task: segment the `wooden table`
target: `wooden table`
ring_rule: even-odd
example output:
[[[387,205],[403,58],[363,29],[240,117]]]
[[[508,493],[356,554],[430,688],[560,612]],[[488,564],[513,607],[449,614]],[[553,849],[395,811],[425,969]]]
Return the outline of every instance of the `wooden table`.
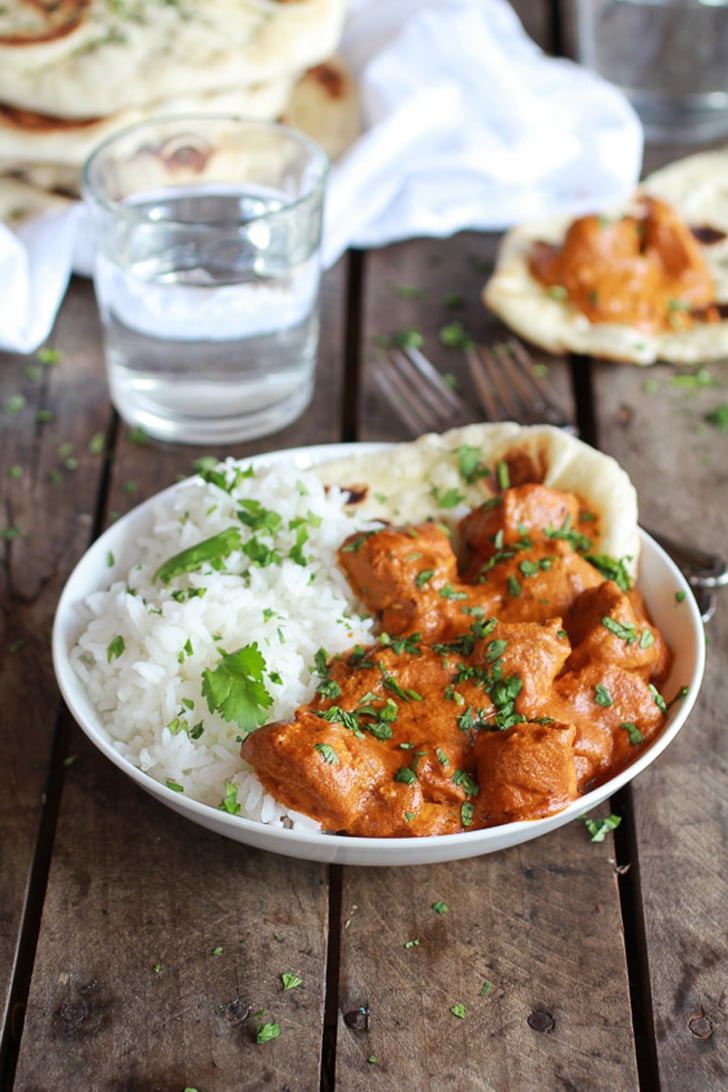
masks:
[[[200,449],[134,440],[109,407],[93,291],[85,280],[73,280],[48,344],[56,361],[5,354],[0,361],[2,501],[2,792],[0,798],[0,985],[3,1015],[2,1088],[22,1090],[223,1090],[496,1089],[714,1090],[728,1088],[726,985],[726,791],[725,679],[728,674],[728,597],[708,625],[708,666],[702,695],[684,730],[665,754],[605,808],[623,817],[616,834],[595,845],[579,821],[516,849],[451,864],[383,869],[305,863],[256,851],[207,832],[153,801],[92,747],[63,707],[52,671],[49,636],[58,596],[74,564],[110,520],[190,471]],[[371,384],[371,369],[380,337],[417,327],[429,355],[473,397],[461,352],[439,342],[441,327],[457,319],[475,340],[492,343],[505,332],[478,300],[499,239],[493,235],[465,233],[445,241],[419,240],[344,258],[324,278],[322,339],[315,402],[298,423],[265,441],[213,452],[235,455],[318,442],[408,438],[405,429]],[[643,522],[722,552],[728,540],[728,434],[707,424],[704,415],[726,399],[726,363],[695,370],[579,363],[548,358],[549,377],[567,404],[576,392],[589,438],[622,461],[638,488]],[[279,1039],[259,1045],[253,1027],[263,1019],[280,1023]],[[531,33],[546,33],[530,5],[523,5]],[[646,166],[673,158],[675,149],[653,149]],[[302,985],[283,991],[284,972],[296,973]]]

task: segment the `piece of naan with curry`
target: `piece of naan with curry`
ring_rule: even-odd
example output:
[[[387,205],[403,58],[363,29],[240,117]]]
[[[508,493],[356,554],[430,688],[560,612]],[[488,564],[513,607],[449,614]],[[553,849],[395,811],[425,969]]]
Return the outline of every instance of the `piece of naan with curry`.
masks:
[[[534,458],[543,430],[514,426],[507,444],[498,426],[477,426],[482,442],[480,453],[499,451],[499,458],[487,465],[473,462],[473,431],[459,430],[368,456],[371,490],[376,483],[380,509],[390,497],[390,511],[397,518],[402,507],[419,514],[414,521],[382,520],[381,528],[353,534],[338,549],[338,562],[359,602],[378,619],[378,643],[323,662],[316,694],[290,721],[268,724],[247,735],[240,751],[267,790],[287,807],[316,819],[324,830],[368,837],[398,837],[448,834],[552,815],[629,764],[663,728],[667,705],[661,691],[672,657],[629,573],[634,559],[595,550],[595,540],[631,542],[631,517],[623,517],[615,535],[601,506],[591,507],[589,492],[546,485],[547,465]],[[406,506],[397,473],[428,466],[434,440],[442,451],[469,455],[461,469],[471,497],[447,523],[440,519],[443,495],[435,485],[428,514],[415,492]],[[351,483],[352,504],[367,505],[368,490],[348,474],[359,465],[347,460],[322,466],[319,472],[333,484]],[[626,473],[596,451],[604,475],[631,493]],[[587,459],[593,450],[570,436],[572,454]],[[568,477],[569,460],[562,458],[562,473]],[[509,466],[522,480],[511,482]]]
[[[573,352],[624,362],[647,364],[662,361],[685,365],[728,356],[728,192],[723,181],[728,163],[728,153],[723,150],[689,157],[649,176],[624,206],[581,216],[529,223],[514,228],[503,237],[493,274],[483,289],[483,303],[517,333],[552,353]]]

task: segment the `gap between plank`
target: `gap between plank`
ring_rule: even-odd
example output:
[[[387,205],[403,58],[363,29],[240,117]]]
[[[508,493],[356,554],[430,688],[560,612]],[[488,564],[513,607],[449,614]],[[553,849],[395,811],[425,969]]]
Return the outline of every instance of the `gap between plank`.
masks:
[[[336,1056],[339,1004],[339,982],[341,927],[342,887],[343,865],[329,865],[328,930],[326,960],[324,1015],[321,1060],[320,1092],[334,1092],[336,1080]]]
[[[363,252],[359,250],[350,250],[347,255],[347,274],[344,307],[345,311],[343,357],[344,369],[341,398],[341,441],[347,443],[358,440],[359,428],[359,390],[364,273],[365,260]]]
[[[614,832],[615,855],[618,874],[618,884],[626,954],[633,1032],[640,1088],[648,1092],[659,1092],[660,1086],[658,1061],[655,1037],[654,1017],[637,840],[634,819],[634,803],[632,787],[628,785],[615,794],[611,801],[613,811],[623,820]]]
[[[638,846],[634,822],[632,789],[627,786],[612,798],[612,810],[623,819],[614,834],[614,841],[621,915],[623,927],[633,1035],[640,1088],[648,1092],[657,1092],[660,1087],[658,1062],[655,1041],[654,1018],[643,908]],[[573,395],[580,438],[595,447],[600,447],[593,383],[593,363],[589,357],[572,353],[569,359]]]
[[[64,772],[64,761],[68,745],[67,714],[61,703],[54,728],[48,772],[25,902],[15,961],[8,999],[8,1017],[0,1045],[0,1090],[7,1092],[13,1088],[15,1072],[21,1044],[25,1014],[47,886],[61,797]]]
[[[589,357],[579,354],[570,354],[569,359],[570,376],[578,433],[579,437],[587,443],[594,447],[599,448],[599,434],[595,410],[595,403],[593,385],[592,362]]]

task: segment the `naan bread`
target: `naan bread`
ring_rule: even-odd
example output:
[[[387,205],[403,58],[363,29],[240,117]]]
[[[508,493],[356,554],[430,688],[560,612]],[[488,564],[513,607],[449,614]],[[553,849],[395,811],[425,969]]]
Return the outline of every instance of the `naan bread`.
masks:
[[[359,96],[354,76],[339,57],[334,57],[308,70],[296,85],[280,120],[285,123],[306,133],[321,145],[331,160],[336,160],[350,147],[361,133],[361,120]]]
[[[72,199],[40,188],[22,180],[10,177],[0,177],[0,220],[13,230],[17,229],[24,223],[48,211],[65,209],[72,203]]]
[[[15,175],[40,186],[76,194],[80,193],[80,168],[94,147],[117,130],[155,116],[164,117],[197,114],[214,114],[237,115],[260,120],[272,120],[279,116],[288,103],[295,81],[293,77],[281,77],[269,82],[201,94],[182,95],[172,100],[131,107],[112,116],[83,121],[56,118],[10,107],[0,104],[0,172]]]
[[[124,0],[123,4],[102,0],[20,1],[0,7],[0,101],[20,108],[69,119],[108,116],[127,108],[176,97],[296,76],[330,56],[339,45],[347,0],[175,0]]]
[[[632,202],[604,212],[609,219],[628,213],[638,213],[640,199],[644,194],[667,201],[696,234],[715,285],[715,302],[720,310],[721,322],[697,322],[687,330],[651,332],[630,325],[604,322],[594,323],[564,299],[556,298],[529,272],[528,261],[536,241],[560,244],[571,221],[567,217],[525,224],[507,232],[501,244],[494,272],[482,291],[485,306],[528,341],[554,353],[571,352],[642,365],[660,360],[677,364],[691,364],[724,358],[728,353],[728,320],[723,318],[723,309],[728,310],[728,149],[689,156],[649,176],[637,190]]]
[[[434,518],[453,527],[466,512],[496,493],[492,477],[474,476],[472,483],[464,479],[460,469],[461,449],[475,449],[480,466],[492,469],[503,461],[508,467],[511,484],[540,482],[554,488],[575,493],[595,517],[591,534],[593,553],[603,553],[625,562],[629,572],[636,576],[640,549],[637,497],[629,476],[611,456],[601,452],[562,430],[547,425],[527,426],[508,422],[472,424],[440,434],[427,434],[410,443],[399,444],[380,453],[355,456],[322,464],[316,469],[324,482],[350,489],[367,514],[396,524],[417,522]]]

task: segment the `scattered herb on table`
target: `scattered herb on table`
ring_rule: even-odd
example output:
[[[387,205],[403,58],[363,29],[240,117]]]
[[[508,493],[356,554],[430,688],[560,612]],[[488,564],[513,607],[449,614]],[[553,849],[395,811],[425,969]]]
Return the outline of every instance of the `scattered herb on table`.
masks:
[[[278,1023],[270,1022],[258,1026],[256,1030],[256,1043],[261,1044],[267,1043],[280,1037],[280,1026]]]
[[[704,415],[704,419],[707,423],[712,425],[721,430],[728,430],[728,401],[725,401],[718,406]]]
[[[608,833],[616,829],[621,824],[621,817],[617,815],[613,814],[608,817],[597,819],[591,819],[587,817],[582,817],[586,828],[590,836],[591,841],[595,843],[600,843],[604,841]]]

